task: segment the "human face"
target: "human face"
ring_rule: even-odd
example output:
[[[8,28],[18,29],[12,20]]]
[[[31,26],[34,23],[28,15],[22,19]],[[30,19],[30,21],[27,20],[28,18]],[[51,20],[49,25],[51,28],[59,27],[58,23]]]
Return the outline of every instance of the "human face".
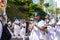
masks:
[[[54,20],[58,21],[60,19],[57,18]]]
[[[35,21],[33,20],[28,21],[31,23],[32,23]]]
[[[40,20],[40,16],[36,16],[35,18],[36,20]]]
[[[1,3],[3,1],[1,0],[0,0]]]
[[[50,16],[45,17],[48,19],[50,19]]]

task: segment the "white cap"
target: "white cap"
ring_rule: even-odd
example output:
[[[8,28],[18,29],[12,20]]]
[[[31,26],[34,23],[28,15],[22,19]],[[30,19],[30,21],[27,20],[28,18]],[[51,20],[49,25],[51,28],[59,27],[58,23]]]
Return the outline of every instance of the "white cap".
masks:
[[[30,18],[30,20],[34,20],[34,18]]]

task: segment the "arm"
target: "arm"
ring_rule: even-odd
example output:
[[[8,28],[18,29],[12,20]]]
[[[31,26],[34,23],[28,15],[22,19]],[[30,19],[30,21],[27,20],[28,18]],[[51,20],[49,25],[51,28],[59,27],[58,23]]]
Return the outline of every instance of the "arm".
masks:
[[[44,28],[42,28],[35,24],[35,25],[39,30],[44,31]]]
[[[60,24],[57,24],[57,26],[60,26]]]
[[[33,29],[33,26],[31,25],[27,28],[29,29]]]

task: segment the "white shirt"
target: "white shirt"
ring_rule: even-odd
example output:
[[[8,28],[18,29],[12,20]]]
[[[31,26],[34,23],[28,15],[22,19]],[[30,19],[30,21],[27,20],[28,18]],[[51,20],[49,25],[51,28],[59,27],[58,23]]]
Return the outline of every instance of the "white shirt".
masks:
[[[2,35],[2,23],[0,21],[0,39]]]
[[[37,25],[41,28],[45,28],[44,27],[45,24],[43,20],[42,20],[37,23],[35,24]],[[34,27],[35,30],[40,30],[36,27]]]
[[[20,23],[19,20],[15,20],[15,23],[18,24]]]
[[[39,38],[39,39],[43,39],[43,34],[44,32],[40,30],[36,27],[34,27],[34,30],[36,34]],[[44,28],[45,26],[45,24],[43,20],[41,20],[37,23],[35,24],[41,28]]]
[[[60,26],[57,26],[56,27],[57,31],[60,31]],[[59,25],[60,23],[60,19],[57,23],[57,25]]]
[[[21,31],[20,29],[20,34],[21,36],[25,36],[26,30],[26,23],[24,23],[21,25],[22,27]]]

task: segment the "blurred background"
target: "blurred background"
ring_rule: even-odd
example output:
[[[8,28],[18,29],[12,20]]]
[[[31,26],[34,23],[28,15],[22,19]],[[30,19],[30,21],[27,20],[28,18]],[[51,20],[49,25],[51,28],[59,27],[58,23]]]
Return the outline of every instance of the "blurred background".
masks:
[[[24,18],[28,20],[30,17],[33,17],[34,13],[38,11],[41,12],[42,16],[42,19],[43,17],[46,13],[50,14],[53,19],[56,15],[57,16],[60,18],[60,1],[58,0],[59,1],[55,0],[7,0],[7,15],[13,22],[13,17],[15,16],[19,18]]]

